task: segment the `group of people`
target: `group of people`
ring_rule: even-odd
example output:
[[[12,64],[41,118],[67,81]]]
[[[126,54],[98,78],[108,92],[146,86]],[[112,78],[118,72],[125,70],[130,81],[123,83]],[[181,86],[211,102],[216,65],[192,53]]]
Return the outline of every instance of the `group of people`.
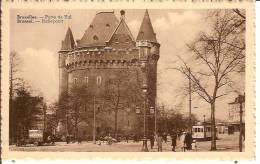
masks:
[[[157,142],[157,146],[158,152],[161,152],[162,150],[162,145],[164,141],[166,144],[170,137],[171,139],[172,152],[173,150],[175,153],[177,144],[177,139],[179,140],[182,151],[191,150],[192,150],[192,145],[193,141],[192,134],[190,132],[186,132],[184,131],[179,134],[175,133],[173,133],[170,135],[160,134],[160,133],[156,135],[151,135],[149,136],[150,144],[151,149],[153,149],[155,144],[155,140]]]

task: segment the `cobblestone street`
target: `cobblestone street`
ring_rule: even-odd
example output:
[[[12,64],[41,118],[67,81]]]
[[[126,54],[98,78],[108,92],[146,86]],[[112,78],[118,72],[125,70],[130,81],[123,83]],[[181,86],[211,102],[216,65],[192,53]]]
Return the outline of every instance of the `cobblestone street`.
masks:
[[[81,144],[75,143],[66,144],[65,142],[56,142],[55,145],[51,146],[35,146],[17,147],[13,145],[10,146],[10,150],[17,151],[55,151],[62,152],[66,151],[81,152],[140,152],[142,147],[142,142],[134,142],[130,141],[127,143],[128,142],[123,142],[115,143],[111,145],[107,145],[106,142],[102,143],[100,144],[102,145],[94,144],[91,142],[82,142]],[[223,136],[219,136],[219,140],[217,140],[217,151],[225,151],[229,152],[230,151],[234,152],[239,150],[238,145],[238,136],[236,135],[221,135]],[[194,149],[190,151],[199,151],[201,152],[210,150],[210,146],[211,142],[209,141],[200,141],[202,142],[197,142],[197,149],[193,148]],[[167,143],[163,143],[163,151],[166,152],[170,152],[172,148],[171,146],[171,142],[169,140]],[[150,143],[148,140],[148,147],[150,152],[154,152],[158,151],[156,145],[152,150],[150,147]],[[177,139],[177,144],[176,151],[178,152],[182,152],[180,144],[181,145],[179,141]]]

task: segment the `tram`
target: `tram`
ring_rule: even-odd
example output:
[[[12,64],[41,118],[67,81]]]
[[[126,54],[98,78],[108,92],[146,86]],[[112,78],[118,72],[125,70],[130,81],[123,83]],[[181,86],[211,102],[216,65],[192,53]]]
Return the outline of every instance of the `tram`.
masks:
[[[192,126],[192,135],[193,139],[195,139],[199,141],[200,140],[210,140],[211,138],[211,125],[207,123],[202,123],[204,124],[199,124]],[[216,131],[216,136],[217,138],[217,134],[218,134]],[[217,132],[217,129],[216,130]]]

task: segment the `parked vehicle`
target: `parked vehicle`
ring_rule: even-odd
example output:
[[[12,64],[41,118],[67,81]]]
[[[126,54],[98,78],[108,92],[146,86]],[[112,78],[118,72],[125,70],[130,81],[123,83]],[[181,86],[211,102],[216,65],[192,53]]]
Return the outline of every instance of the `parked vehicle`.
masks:
[[[43,130],[29,130],[29,143],[33,143],[35,145],[39,146],[43,144]]]

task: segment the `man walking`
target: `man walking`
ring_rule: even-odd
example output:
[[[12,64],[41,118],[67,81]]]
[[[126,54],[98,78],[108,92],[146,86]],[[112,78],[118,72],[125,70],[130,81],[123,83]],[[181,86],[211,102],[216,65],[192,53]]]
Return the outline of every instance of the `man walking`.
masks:
[[[174,132],[171,137],[172,141],[172,151],[176,152],[175,151],[176,145],[177,134]]]
[[[154,136],[155,135],[151,134],[149,140],[150,138],[150,143],[151,149],[153,149],[154,143]]]

